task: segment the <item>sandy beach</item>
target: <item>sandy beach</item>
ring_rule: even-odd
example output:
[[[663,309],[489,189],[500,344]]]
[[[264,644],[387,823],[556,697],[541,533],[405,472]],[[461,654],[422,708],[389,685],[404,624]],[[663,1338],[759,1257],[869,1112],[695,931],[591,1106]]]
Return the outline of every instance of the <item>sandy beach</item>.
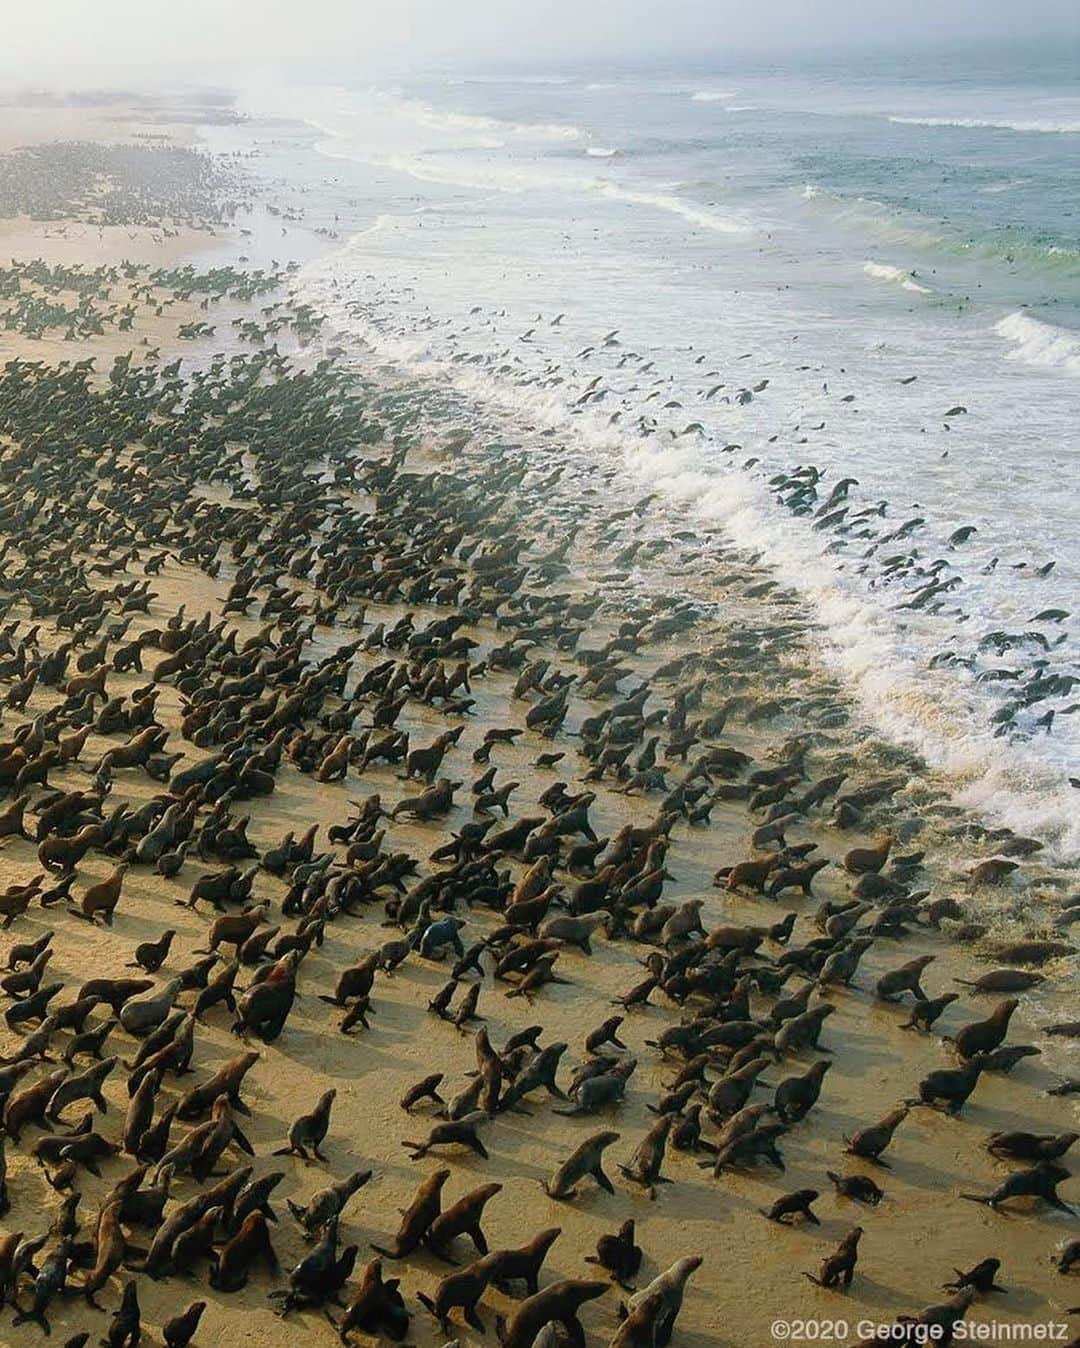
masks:
[[[316,827],[313,855],[360,888],[370,860],[329,839],[376,792],[386,812],[426,784],[403,780],[402,763],[363,759],[391,725],[416,749],[460,728],[437,774],[456,783],[452,808],[425,821],[383,818],[377,856],[411,859],[398,887],[381,881],[347,912],[322,909],[318,940],[302,952],[295,1000],[279,1038],[249,1041],[259,1056],[241,1091],[251,1115],[235,1116],[255,1155],[230,1147],[214,1170],[281,1171],[269,1231],[281,1272],[257,1265],[242,1291],[211,1289],[205,1259],[191,1273],[155,1278],[118,1268],[99,1295],[110,1314],[134,1276],[146,1342],[194,1298],[208,1302],[194,1343],[335,1342],[323,1305],[278,1314],[269,1296],[312,1247],[287,1207],[359,1169],[373,1175],[340,1215],[339,1245],[359,1248],[340,1301],[350,1303],[373,1243],[387,1245],[420,1180],[446,1164],[443,1208],[484,1183],[501,1185],[482,1217],[489,1248],[517,1247],[546,1227],[560,1227],[539,1281],[608,1276],[584,1260],[629,1217],[643,1253],[638,1289],[682,1257],[700,1254],[673,1336],[676,1345],[766,1345],[774,1321],[842,1322],[841,1344],[950,1298],[942,1285],[992,1255],[1008,1293],[975,1296],[969,1321],[1066,1325],[1080,1285],[1055,1267],[1055,1253],[1078,1233],[1075,1215],[1023,1200],[997,1211],[960,1195],[988,1193],[1021,1164],[986,1152],[990,1133],[1077,1131],[1080,1097],[1047,1094],[1078,1071],[1074,1037],[1046,1035],[1044,1027],[1076,1018],[1074,928],[1054,925],[1075,880],[955,804],[915,753],[873,735],[819,657],[813,624],[794,595],[768,586],[769,572],[732,546],[684,531],[676,510],[646,502],[635,512],[559,480],[560,450],[524,464],[514,449],[393,435],[395,394],[362,369],[338,389],[319,368],[336,337],[327,325],[311,331],[283,267],[274,289],[249,300],[184,292],[150,274],[254,249],[231,220],[204,229],[163,214],[159,225],[11,219],[0,222],[4,268],[41,259],[51,268],[132,268],[97,289],[102,312],[132,306],[130,324],[70,339],[61,323],[33,336],[0,322],[0,362],[96,361],[89,387],[106,400],[115,357],[154,375],[182,356],[177,416],[206,381],[239,390],[183,427],[184,452],[169,449],[167,413],[127,410],[157,428],[158,443],[101,448],[111,476],[95,481],[97,515],[65,561],[59,516],[46,554],[12,492],[33,482],[14,424],[11,366],[0,380],[3,656],[26,655],[23,673],[5,665],[1,697],[73,635],[57,627],[67,567],[107,595],[106,622],[129,621],[104,651],[106,697],[128,712],[150,685],[161,753],[181,753],[176,773],[215,753],[264,751],[270,737],[250,713],[260,698],[279,699],[353,643],[336,685],[288,730],[270,794],[228,801],[233,819],[247,818],[251,857],[199,856],[198,834],[214,802],[196,800],[188,854],[173,879],[137,859],[126,873],[113,925],[89,924],[67,906],[32,903],[5,930],[0,955],[53,931],[46,977],[67,1004],[89,978],[127,978],[136,945],[176,930],[154,990],[198,959],[216,912],[186,900],[202,874],[256,865],[249,902],[269,904],[267,923],[291,935],[305,916],[288,878],[259,864],[284,838]],[[531,865],[518,846],[490,859],[504,889],[471,903],[468,883],[453,901],[463,947],[496,940],[459,984],[452,1005],[479,979],[478,1017],[459,1028],[427,1009],[456,959],[417,953],[374,976],[370,1028],[341,1033],[344,1007],[326,1005],[339,974],[411,927],[422,895],[411,888],[454,864],[430,859],[479,814],[469,787],[491,766],[495,789],[516,782],[492,826],[554,815],[537,801],[556,781],[589,796],[587,820],[597,840],[653,825],[680,782],[703,787],[712,811],[676,800],[652,898],[599,894],[617,929],[594,934],[590,953],[563,943],[553,967],[560,980],[523,997],[492,966],[525,937],[506,933],[505,896]],[[857,937],[899,902],[895,923],[878,928],[849,985],[815,987],[808,1004],[832,1006],[819,1043],[830,1065],[817,1105],[778,1136],[783,1172],[763,1157],[713,1173],[711,1153],[667,1150],[655,1196],[622,1174],[686,1058],[653,1048],[663,1030],[697,1015],[767,1034],[774,1000],[753,976],[816,938],[861,888],[842,857],[877,844],[893,831],[892,860],[867,869],[890,879],[858,915]],[[559,1089],[588,1058],[584,1037],[614,1012],[634,1070],[621,1103],[565,1118],[542,1088],[479,1126],[488,1158],[451,1145],[411,1162],[402,1141],[424,1139],[436,1120],[431,1101],[402,1110],[406,1088],[437,1071],[448,1102],[469,1084],[480,1029],[495,1047],[534,1025],[541,1045],[564,1043]],[[1020,999],[1006,1041],[1039,1049],[1007,1072],[984,1071],[958,1117],[912,1106],[879,1166],[844,1153],[844,1139],[917,1094],[921,1078],[961,1061],[943,1038],[986,1016],[1006,995],[976,995],[961,983],[1007,965],[1043,975]],[[613,1007],[648,971],[715,934],[714,953],[737,943],[735,930],[758,935],[736,969],[750,1014],[724,1013],[735,983],[678,1001],[658,987],[643,1006]],[[447,1334],[418,1300],[453,1269],[427,1248],[382,1268],[401,1280],[412,1345],[495,1342],[495,1316],[510,1319],[522,1296],[489,1285],[479,1305],[486,1340],[452,1313]],[[30,784],[24,835],[4,838],[2,889],[41,877],[35,832],[46,792],[94,792],[99,762],[138,728],[100,733],[94,721],[79,756]],[[44,1133],[31,1125],[5,1144],[9,1206],[1,1231],[43,1235],[64,1204],[31,1152]],[[635,590],[625,554],[649,523],[712,597],[709,608]],[[807,893],[726,888],[725,867],[812,844],[809,857],[829,860]],[[163,1076],[156,1113],[245,1048],[220,1005],[196,1026],[190,1076]],[[201,695],[220,702],[222,681],[245,677],[205,634],[296,670],[288,683],[272,675],[220,712],[218,727],[183,730]],[[925,993],[959,993],[928,1034],[903,1028],[914,1000],[875,997],[880,976],[926,954]],[[604,1162],[614,1193],[585,1178],[572,1200],[554,1200],[541,1186],[580,1142],[604,1128],[619,1133]],[[75,705],[39,678],[23,704],[5,709],[0,734],[10,754],[27,726],[73,734]],[[184,791],[138,766],[117,768],[92,813],[181,801]],[[91,1126],[119,1144],[136,1038],[117,1027],[103,1053],[120,1055]],[[115,1154],[75,1173],[80,1240],[92,1239],[101,1201],[136,1162]],[[278,1156],[292,1122],[336,1089],[323,1162]],[[699,899],[702,930],[670,941],[633,936],[633,920],[657,901],[672,908]],[[110,1324],[76,1293],[86,1269],[72,1268],[69,1295],[47,1307],[53,1342]],[[0,150],[72,136],[69,120],[0,109]],[[854,1225],[865,1228],[850,1291],[823,1289],[807,1279]],[[581,1312],[588,1343],[611,1342],[626,1292],[614,1285]],[[771,1058],[747,1103],[768,1106],[776,1085],[819,1059],[810,1049]],[[586,724],[642,689],[627,753]],[[461,651],[384,642],[408,615],[406,638],[454,614]],[[79,123],[79,139],[122,140],[152,124],[116,109]],[[184,668],[157,676],[164,635],[207,616]],[[135,836],[80,858],[72,895],[108,877]],[[817,1225],[770,1222],[760,1211],[794,1190],[813,1189]],[[571,830],[555,851],[551,918],[579,892],[565,853],[588,838]],[[183,494],[183,454],[209,456],[223,427],[222,473]],[[304,397],[337,408],[324,442],[296,443]],[[826,1173],[870,1175],[885,1192],[874,1208],[837,1195]],[[528,711],[559,692],[555,674],[574,675],[554,734],[525,725]],[[464,658],[471,687],[424,699],[428,660],[447,670]],[[42,1329],[5,1311],[4,1343],[40,1342]],[[344,734],[344,780],[316,781],[316,769]],[[654,736],[660,776],[629,783],[633,764]],[[970,874],[980,862],[1013,855],[1019,869],[981,882]],[[143,637],[142,669],[113,669],[117,649]],[[243,342],[240,324],[265,325],[275,304],[281,333]],[[799,804],[811,786],[838,772],[844,779],[814,807]],[[1019,941],[1060,942],[1027,961],[1000,953]],[[584,683],[591,651],[614,672],[598,691]],[[176,1174],[169,1212],[200,1189],[190,1174]],[[279,228],[262,203],[243,218],[268,238]],[[702,1092],[723,1076],[726,1054],[708,1050]],[[147,580],[151,597],[143,611],[114,590]],[[837,819],[835,796],[885,788]],[[197,143],[191,126],[153,122],[180,147]],[[127,1228],[129,1269],[155,1232]],[[0,1031],[4,1059],[17,1056],[27,1026]],[[153,493],[169,517],[169,538],[154,545]],[[36,618],[26,598],[34,574],[51,601]],[[332,428],[361,421],[383,433],[352,440]],[[395,718],[372,731],[373,711],[403,695]],[[280,404],[243,401],[293,378]],[[283,429],[250,448],[262,412]],[[64,481],[63,454],[42,446],[42,464]],[[458,1266],[475,1258],[465,1236],[452,1244]],[[97,633],[71,648],[68,679]],[[786,946],[766,933],[791,912]],[[751,836],[787,814],[778,839]],[[186,341],[179,333],[205,321],[215,332]],[[29,1307],[35,1284],[26,1276],[14,1298]],[[676,711],[697,730],[681,748]],[[1080,1203],[1072,1177],[1060,1184],[1064,1203]],[[76,292],[59,287],[47,298],[74,307]],[[483,750],[491,729],[520,731]],[[239,968],[237,990],[252,983],[256,964]],[[534,662],[535,687],[514,690]],[[721,1127],[701,1114],[707,1142]],[[172,1145],[196,1122],[174,1123]]]

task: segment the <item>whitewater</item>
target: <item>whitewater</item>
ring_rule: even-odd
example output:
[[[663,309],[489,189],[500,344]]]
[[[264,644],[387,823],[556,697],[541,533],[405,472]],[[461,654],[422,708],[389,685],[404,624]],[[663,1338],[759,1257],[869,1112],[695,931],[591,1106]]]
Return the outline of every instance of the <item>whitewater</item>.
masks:
[[[1080,259],[1066,203],[1079,183],[1073,131],[1080,109],[1047,56],[1032,55],[1029,85],[984,63],[977,71],[921,61],[885,80],[868,65],[842,71],[566,72],[544,78],[422,79],[394,86],[274,91],[272,111],[314,128],[311,150],[333,168],[354,224],[341,248],[304,271],[303,293],[331,315],[340,338],[421,393],[432,432],[468,423],[475,434],[522,444],[558,441],[569,462],[610,467],[613,491],[656,492],[673,513],[761,558],[806,602],[824,630],[822,653],[879,731],[918,748],[987,817],[1047,839],[1061,858],[1080,857],[1075,788],[1080,740],[1080,674],[1074,614],[1080,589],[1075,410],[1080,378]],[[840,479],[854,479],[838,519],[825,520],[790,488],[793,473],[809,464],[821,475],[818,508]]]

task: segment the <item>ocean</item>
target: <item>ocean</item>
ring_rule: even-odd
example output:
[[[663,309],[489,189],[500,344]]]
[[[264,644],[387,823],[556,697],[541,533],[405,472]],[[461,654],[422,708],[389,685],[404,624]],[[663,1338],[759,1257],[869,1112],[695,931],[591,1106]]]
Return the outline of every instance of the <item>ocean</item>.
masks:
[[[261,135],[262,171],[289,185],[306,220],[334,233],[334,247],[300,272],[301,290],[331,317],[340,344],[417,394],[429,430],[465,428],[503,442],[558,441],[569,464],[602,465],[629,501],[653,492],[688,527],[729,540],[769,565],[822,625],[822,652],[879,733],[916,746],[987,817],[1046,840],[1061,860],[1079,857],[1080,687],[1075,612],[1080,594],[1077,412],[1080,407],[1080,91],[1076,53],[1057,47],[974,48],[961,51],[857,52],[766,63],[758,56],[682,70],[596,68],[418,76],[350,85],[249,89],[239,105],[253,121],[218,138]],[[640,579],[681,592],[688,586],[651,553]]]

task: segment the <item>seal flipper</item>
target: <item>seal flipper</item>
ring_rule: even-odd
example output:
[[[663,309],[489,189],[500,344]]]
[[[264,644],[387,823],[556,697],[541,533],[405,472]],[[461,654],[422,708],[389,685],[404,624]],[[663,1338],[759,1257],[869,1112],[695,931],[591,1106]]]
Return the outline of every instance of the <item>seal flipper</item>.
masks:
[[[604,1171],[599,1161],[596,1166],[589,1172],[595,1179],[599,1186],[609,1193],[613,1195],[615,1191],[611,1181]]]

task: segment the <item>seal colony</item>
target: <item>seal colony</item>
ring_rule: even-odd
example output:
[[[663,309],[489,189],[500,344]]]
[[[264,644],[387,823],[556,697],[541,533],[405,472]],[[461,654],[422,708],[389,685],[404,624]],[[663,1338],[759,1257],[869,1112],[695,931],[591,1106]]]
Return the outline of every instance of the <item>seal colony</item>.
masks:
[[[232,1343],[257,1331],[309,1341],[497,1339],[504,1345],[761,1341],[777,1314],[947,1328],[966,1316],[1054,1320],[1072,1303],[1075,1107],[1061,1094],[1070,1017],[1055,1025],[1023,999],[1053,994],[1074,947],[1043,912],[996,928],[989,901],[1037,880],[1056,893],[1033,841],[967,821],[907,751],[870,741],[811,653],[805,620],[751,560],[670,526],[669,547],[707,577],[715,602],[637,590],[627,576],[653,505],[567,491],[558,451],[420,440],[408,396],[344,365],[318,337],[320,317],[283,292],[288,273],[103,267],[63,276],[26,257],[8,271],[22,341],[49,315],[18,299],[28,285],[78,290],[92,314],[123,275],[140,294],[127,327],[61,319],[87,355],[60,362],[13,357],[0,370],[0,761],[3,1186],[0,1283],[9,1340],[138,1341]],[[140,349],[141,326],[165,301],[195,298],[211,327],[192,361]],[[246,349],[212,351],[225,331]]]

